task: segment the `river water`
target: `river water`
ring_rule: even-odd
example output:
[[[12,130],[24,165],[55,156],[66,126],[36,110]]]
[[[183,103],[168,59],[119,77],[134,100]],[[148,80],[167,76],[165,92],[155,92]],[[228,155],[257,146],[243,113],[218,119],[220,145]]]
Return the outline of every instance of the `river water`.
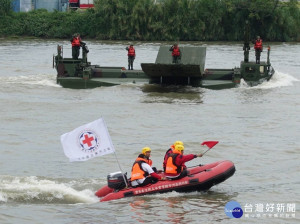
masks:
[[[234,201],[239,203],[244,212],[243,217],[238,221],[242,223],[299,223],[300,187],[299,168],[300,134],[300,43],[271,43],[271,62],[276,72],[271,80],[256,87],[249,87],[243,83],[238,88],[223,90],[212,90],[200,88],[182,87],[162,88],[158,86],[126,84],[119,86],[81,90],[65,89],[56,84],[55,71],[52,67],[52,58],[58,44],[64,44],[64,56],[72,55],[69,41],[43,40],[11,40],[1,39],[0,44],[1,59],[0,70],[0,151],[0,223],[199,223],[230,223],[234,220],[226,216],[224,210],[227,202]],[[124,171],[130,172],[131,165],[142,148],[149,145],[152,149],[152,158],[156,167],[161,168],[164,153],[175,140],[184,141],[186,153],[197,153],[203,150],[200,145],[202,141],[218,139],[219,143],[203,157],[189,162],[188,166],[210,163],[221,160],[232,160],[236,167],[236,173],[229,179],[206,192],[178,193],[174,192],[122,199],[114,201],[100,203],[93,193],[106,183],[106,175],[119,170],[113,153],[84,162],[70,163],[64,154],[60,141],[60,135],[101,117],[105,118],[120,164]],[[214,43],[190,42],[179,45],[201,45],[207,47],[206,68],[229,68],[238,67],[243,57],[242,43]],[[90,49],[89,60],[94,64],[110,66],[127,66],[127,58],[125,48],[128,42],[112,42],[86,41]],[[135,42],[137,56],[133,69],[140,69],[141,62],[154,62],[160,45],[169,43],[151,43]],[[254,54],[252,49],[249,57],[254,61]],[[262,55],[262,60],[266,60],[266,50]]]

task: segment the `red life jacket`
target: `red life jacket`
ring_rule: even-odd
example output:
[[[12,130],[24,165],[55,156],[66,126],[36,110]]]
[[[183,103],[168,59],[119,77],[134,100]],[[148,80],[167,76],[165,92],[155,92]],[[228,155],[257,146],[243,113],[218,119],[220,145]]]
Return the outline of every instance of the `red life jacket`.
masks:
[[[178,47],[174,47],[172,52],[172,56],[180,56],[180,52]]]
[[[76,37],[74,37],[72,41],[72,47],[76,46],[80,46],[80,38]]]
[[[131,181],[139,179],[142,179],[149,175],[149,174],[142,169],[142,163],[148,163],[151,167],[150,162],[152,165],[152,161],[151,160],[143,159],[145,158],[140,158],[138,157],[134,163],[132,167],[131,177]]]
[[[258,50],[262,50],[262,41],[263,40],[260,39],[256,40],[255,44],[254,49]]]
[[[128,52],[128,56],[135,56],[135,49],[133,47],[129,47]]]

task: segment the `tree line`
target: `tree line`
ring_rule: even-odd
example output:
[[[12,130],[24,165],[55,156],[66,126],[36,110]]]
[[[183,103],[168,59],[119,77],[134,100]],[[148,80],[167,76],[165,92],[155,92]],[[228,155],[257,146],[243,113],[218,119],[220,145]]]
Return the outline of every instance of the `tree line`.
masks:
[[[249,21],[252,38],[259,34],[265,41],[300,41],[300,8],[297,0],[291,0],[287,2],[282,2],[278,0],[167,0],[156,1],[152,0],[95,0],[93,9],[62,12],[57,11],[51,12],[42,9],[16,13],[12,11],[11,0],[0,0],[0,36],[4,37],[15,36],[30,36],[42,38],[69,38],[74,33],[80,33],[85,38],[107,40],[130,40],[153,41],[242,41],[244,36],[245,21]]]

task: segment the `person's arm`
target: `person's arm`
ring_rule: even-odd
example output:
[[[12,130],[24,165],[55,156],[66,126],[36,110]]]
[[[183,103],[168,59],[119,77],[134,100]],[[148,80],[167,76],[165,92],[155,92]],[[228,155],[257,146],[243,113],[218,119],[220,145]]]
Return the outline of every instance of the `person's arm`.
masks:
[[[191,160],[197,157],[197,155],[193,154],[187,154],[189,155],[185,155],[177,156],[176,161],[177,164],[182,164]]]
[[[165,178],[161,176],[154,172],[150,174],[151,176],[152,177],[153,177],[159,180],[165,180]]]
[[[152,177],[153,177],[159,180],[166,180],[164,179],[166,178],[162,177],[154,172],[150,165],[145,163],[142,163],[142,167],[144,171],[148,172],[151,176]]]
[[[86,45],[86,43],[82,41],[81,37],[80,40],[80,44],[82,45]]]
[[[187,155],[177,156],[176,160],[176,164],[182,165],[184,169],[187,168],[185,164],[185,162],[187,162],[194,159],[194,158],[201,157],[202,157],[202,154],[189,154]]]

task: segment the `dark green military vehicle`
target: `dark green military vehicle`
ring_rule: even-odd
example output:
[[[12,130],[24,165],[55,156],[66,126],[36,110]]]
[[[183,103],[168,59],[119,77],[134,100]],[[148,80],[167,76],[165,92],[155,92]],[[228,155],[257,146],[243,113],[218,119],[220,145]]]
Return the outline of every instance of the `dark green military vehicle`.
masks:
[[[57,83],[64,87],[71,88],[93,88],[103,86],[109,86],[118,85],[124,83],[150,84],[171,85],[189,85],[195,87],[200,87],[216,89],[231,88],[241,83],[242,78],[249,86],[254,86],[270,79],[275,72],[270,63],[269,56],[270,49],[268,49],[268,58],[267,62],[262,62],[258,64],[246,60],[242,61],[239,68],[225,69],[215,69],[205,68],[206,47],[181,47],[182,56],[180,64],[173,64],[171,55],[168,46],[161,46],[158,53],[155,63],[141,63],[142,70],[127,70],[123,67],[109,67],[94,65],[87,61],[87,51],[83,49],[83,57],[78,59],[64,58],[62,46],[57,46],[58,53],[54,58],[54,65],[57,71]]]
[[[244,59],[240,64],[240,68],[224,69],[205,68],[206,51],[206,47],[192,46],[185,46],[180,48],[181,52],[181,60],[176,64],[173,63],[172,56],[168,46],[161,46],[158,53],[155,63],[141,63],[142,70],[127,70],[122,67],[106,67],[97,65],[93,65],[87,60],[88,48],[84,45],[82,48],[82,58],[77,59],[67,58],[63,58],[63,50],[62,46],[57,46],[57,54],[53,59],[53,65],[57,71],[57,83],[64,87],[71,88],[93,88],[103,86],[111,86],[126,83],[170,85],[187,85],[195,87],[201,87],[215,89],[231,88],[236,86],[241,83],[242,78],[249,86],[254,86],[270,79],[275,72],[271,65],[269,57],[270,55],[270,47],[268,47],[267,56],[267,62],[258,63],[249,61],[249,31],[246,27],[244,44],[243,48],[244,52]]]
[[[262,62],[258,64],[248,61],[249,55],[249,51],[244,53],[244,59],[240,64],[240,68],[226,69],[212,69],[208,68],[204,69],[205,65],[206,51],[206,47],[181,47],[181,59],[179,64],[172,64],[172,57],[169,50],[169,47],[165,46],[161,46],[158,53],[155,63],[142,63],[141,66],[143,70],[149,77],[149,83],[153,84],[170,85],[188,85],[196,87],[202,87],[216,89],[230,88],[234,87],[241,82],[242,78],[249,86],[254,86],[270,79],[274,73],[274,70],[271,65],[269,58],[270,48],[268,48],[268,57],[267,62]]]
[[[123,67],[108,67],[96,65],[92,65],[87,59],[88,50],[87,46],[82,46],[82,58],[76,59],[63,57],[63,47],[59,45],[57,48],[57,55],[54,57],[53,64],[57,71],[57,83],[61,85],[62,87],[79,89],[100,87],[101,86],[112,86],[121,84],[126,83],[137,83],[141,84],[149,82],[149,79],[142,70],[127,70]]]

